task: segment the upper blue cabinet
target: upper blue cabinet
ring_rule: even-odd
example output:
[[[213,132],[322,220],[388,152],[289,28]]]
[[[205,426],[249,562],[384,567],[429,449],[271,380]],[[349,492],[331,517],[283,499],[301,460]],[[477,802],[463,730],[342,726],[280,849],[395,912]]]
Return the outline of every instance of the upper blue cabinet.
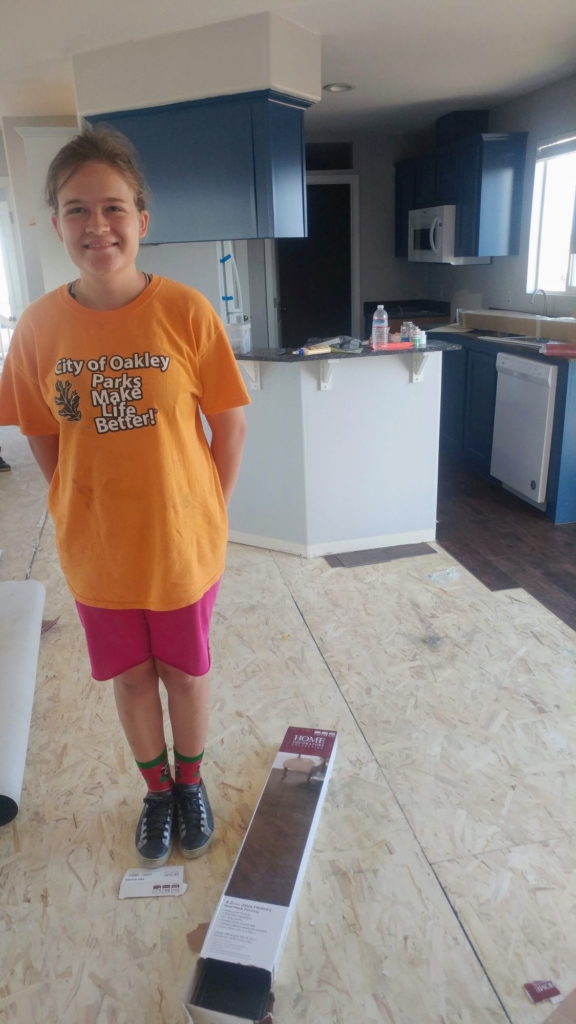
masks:
[[[527,134],[522,132],[512,133],[488,133],[478,134],[424,155],[396,164],[396,256],[408,257],[408,215],[410,209],[433,206],[456,205],[455,256],[460,257],[485,257],[517,255],[519,251],[520,224]]]
[[[308,102],[266,91],[88,117],[91,123],[106,122],[127,136],[137,149],[151,195],[150,205],[151,221],[145,243],[179,242],[276,237],[303,237],[307,234],[304,130],[303,115]]]

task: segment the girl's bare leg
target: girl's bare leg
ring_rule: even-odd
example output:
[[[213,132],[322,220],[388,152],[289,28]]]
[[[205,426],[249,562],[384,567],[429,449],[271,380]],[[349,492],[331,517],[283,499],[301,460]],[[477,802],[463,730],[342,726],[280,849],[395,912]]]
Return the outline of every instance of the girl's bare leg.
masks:
[[[175,750],[185,757],[196,757],[204,750],[207,735],[209,720],[210,693],[209,674],[199,677],[194,677],[174,668],[155,658],[156,670],[167,690],[169,711],[173,734]]]
[[[122,726],[135,759],[140,762],[147,762],[158,757],[165,747],[163,716],[159,692],[159,680],[154,660],[150,658],[145,662],[114,678],[114,689],[117,708]]]

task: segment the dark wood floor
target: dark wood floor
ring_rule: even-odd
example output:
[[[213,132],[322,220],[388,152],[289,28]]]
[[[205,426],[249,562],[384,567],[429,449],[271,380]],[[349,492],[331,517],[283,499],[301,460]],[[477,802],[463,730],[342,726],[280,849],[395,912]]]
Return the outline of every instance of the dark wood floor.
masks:
[[[543,513],[497,486],[469,473],[453,461],[442,460],[440,465],[437,541],[456,559],[493,591],[522,587],[572,628],[576,630],[576,524],[556,526],[546,520]]]

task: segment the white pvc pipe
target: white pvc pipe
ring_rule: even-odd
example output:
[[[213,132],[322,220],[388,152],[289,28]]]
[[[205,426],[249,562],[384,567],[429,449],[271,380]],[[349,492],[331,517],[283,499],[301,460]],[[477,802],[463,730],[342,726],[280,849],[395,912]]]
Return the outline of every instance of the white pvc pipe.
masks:
[[[23,582],[0,582],[0,826],[9,823],[17,816],[21,795],[36,678],[45,594],[45,587],[37,581],[30,580]]]

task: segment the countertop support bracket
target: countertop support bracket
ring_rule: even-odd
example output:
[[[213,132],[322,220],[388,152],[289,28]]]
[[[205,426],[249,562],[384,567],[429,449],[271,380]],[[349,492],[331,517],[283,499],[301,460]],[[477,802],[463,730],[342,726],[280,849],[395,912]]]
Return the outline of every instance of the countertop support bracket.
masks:
[[[429,357],[429,353],[423,352],[414,352],[411,356],[411,361],[410,382],[413,383],[422,382],[424,378],[424,371],[425,365]]]
[[[261,373],[261,364],[257,361],[242,360],[241,364],[250,378],[249,386],[251,390],[262,390]]]
[[[332,371],[335,360],[322,360],[318,362],[319,374],[319,390],[323,391],[332,390]]]

